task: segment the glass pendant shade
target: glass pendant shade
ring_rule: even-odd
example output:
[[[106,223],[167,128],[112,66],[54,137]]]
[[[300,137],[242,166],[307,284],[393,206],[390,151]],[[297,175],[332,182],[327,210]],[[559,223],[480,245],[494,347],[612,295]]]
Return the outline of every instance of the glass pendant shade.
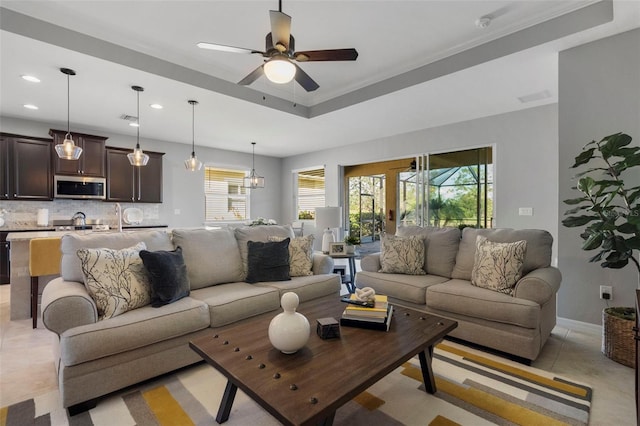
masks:
[[[140,117],[139,100],[140,92],[144,90],[141,86],[131,86],[132,89],[137,92],[137,120],[138,126],[136,127],[137,131],[136,140],[137,141],[136,146],[132,153],[127,154],[128,160],[132,166],[146,166],[149,160],[149,156],[143,152],[140,146],[139,140],[140,126]]]
[[[189,100],[188,102],[192,107],[192,150],[190,158],[184,161],[185,167],[188,171],[199,171],[203,165],[201,161],[198,160],[195,154],[195,106],[199,103],[194,100]]]
[[[296,68],[294,64],[284,56],[274,56],[272,59],[265,63],[263,68],[266,76],[270,81],[279,84],[284,84],[290,82],[295,76],[296,72]]]
[[[78,160],[83,152],[82,148],[76,145],[73,140],[70,131],[70,101],[69,80],[69,76],[77,74],[73,70],[66,68],[61,68],[60,71],[67,76],[67,132],[64,141],[60,144],[55,144],[55,150],[59,158],[69,160]]]
[[[264,188],[265,184],[265,178],[257,174],[255,170],[255,148],[256,142],[252,142],[253,149],[252,156],[252,167],[251,171],[249,175],[243,179],[243,187],[251,189]]]

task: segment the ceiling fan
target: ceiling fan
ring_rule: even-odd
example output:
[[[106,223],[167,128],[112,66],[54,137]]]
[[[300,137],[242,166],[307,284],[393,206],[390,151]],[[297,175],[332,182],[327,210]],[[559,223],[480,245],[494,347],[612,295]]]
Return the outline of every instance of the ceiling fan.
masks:
[[[359,53],[353,48],[304,51],[295,51],[295,41],[290,32],[291,26],[291,17],[282,12],[282,0],[279,0],[279,11],[270,10],[271,32],[266,35],[266,43],[265,52],[249,49],[205,42],[196,43],[199,48],[236,53],[251,54],[259,54],[266,58],[265,62],[244,78],[237,84],[244,85],[249,85],[265,74],[270,81],[277,83],[286,83],[294,79],[308,92],[318,89],[319,85],[294,62],[325,61],[355,61]]]

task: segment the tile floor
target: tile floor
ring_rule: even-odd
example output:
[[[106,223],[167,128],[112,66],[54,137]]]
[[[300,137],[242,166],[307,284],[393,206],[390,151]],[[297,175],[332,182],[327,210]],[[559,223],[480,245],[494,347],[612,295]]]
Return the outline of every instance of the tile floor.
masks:
[[[593,400],[590,425],[615,425],[619,426],[636,425],[635,415],[634,388],[635,384],[633,370],[610,360],[600,353],[601,335],[593,330],[573,330],[557,326],[538,359],[534,362],[532,366],[591,385],[593,389]],[[55,335],[43,328],[40,323],[34,331],[31,326],[31,320],[9,321],[9,297],[10,285],[1,285],[0,290],[0,407],[15,403],[57,389],[54,362]]]

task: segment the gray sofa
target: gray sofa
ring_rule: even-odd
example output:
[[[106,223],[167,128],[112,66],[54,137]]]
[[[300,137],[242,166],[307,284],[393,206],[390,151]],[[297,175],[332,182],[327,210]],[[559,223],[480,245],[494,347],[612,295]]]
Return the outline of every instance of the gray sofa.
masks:
[[[357,273],[355,282],[357,288],[372,287],[379,293],[388,295],[391,302],[407,306],[458,321],[458,326],[450,335],[457,338],[530,360],[535,360],[556,323],[556,295],[562,278],[558,269],[551,266],[552,237],[548,232],[540,230],[486,229],[465,228],[462,233],[456,228],[443,228],[407,226],[399,228],[396,235],[404,237],[415,235],[424,238],[425,251],[424,266],[425,275],[407,275],[381,272],[380,253],[369,255],[361,260],[361,272]],[[522,274],[510,295],[472,285],[471,278],[476,252],[476,239],[480,235],[491,241],[501,243],[527,240]]]
[[[201,361],[200,357],[188,347],[188,342],[196,337],[212,333],[212,328],[223,326],[262,313],[279,310],[281,295],[288,291],[296,292],[302,302],[331,294],[340,295],[340,278],[333,273],[333,261],[329,256],[313,253],[313,275],[293,277],[287,281],[248,283],[243,281],[247,272],[247,241],[266,241],[272,238],[294,237],[291,227],[275,226],[258,226],[210,230],[176,229],[169,231],[142,231],[118,233],[66,234],[61,241],[61,276],[50,282],[43,291],[41,306],[44,326],[59,336],[57,364],[62,405],[72,413],[90,408],[98,397],[170,371]],[[81,248],[100,248],[123,249],[133,246],[143,241],[149,251],[168,250],[181,246],[190,284],[190,295],[160,307],[144,306],[101,321],[96,304],[83,284],[83,274],[77,251]]]

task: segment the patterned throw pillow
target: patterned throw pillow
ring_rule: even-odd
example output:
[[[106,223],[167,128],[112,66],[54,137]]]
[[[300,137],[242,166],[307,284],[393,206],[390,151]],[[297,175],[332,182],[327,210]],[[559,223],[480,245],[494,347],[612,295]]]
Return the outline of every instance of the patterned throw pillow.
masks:
[[[424,261],[424,250],[425,250],[423,238],[418,236],[401,237],[393,236],[384,236],[381,241],[381,249],[380,258],[381,268],[379,272],[413,275],[426,275],[423,269]]]
[[[96,304],[100,320],[114,317],[123,313],[146,305],[150,303],[150,286],[148,277],[142,261],[139,255],[140,251],[146,249],[145,243],[141,242],[132,247],[120,250],[104,248],[97,249],[85,248],[77,250],[77,255],[81,262],[85,285],[89,294]]]
[[[527,244],[526,240],[509,243],[498,243],[487,240],[487,238],[479,235],[476,239],[476,250],[474,264],[472,272],[471,281],[472,285],[488,289],[509,295],[513,295],[513,288],[522,275],[522,271],[523,267]]]
[[[290,239],[289,252],[290,276],[293,277],[313,275],[312,266],[313,268],[313,247],[314,235],[312,234],[306,236]],[[285,238],[274,236],[269,237],[269,241],[281,241]]]

